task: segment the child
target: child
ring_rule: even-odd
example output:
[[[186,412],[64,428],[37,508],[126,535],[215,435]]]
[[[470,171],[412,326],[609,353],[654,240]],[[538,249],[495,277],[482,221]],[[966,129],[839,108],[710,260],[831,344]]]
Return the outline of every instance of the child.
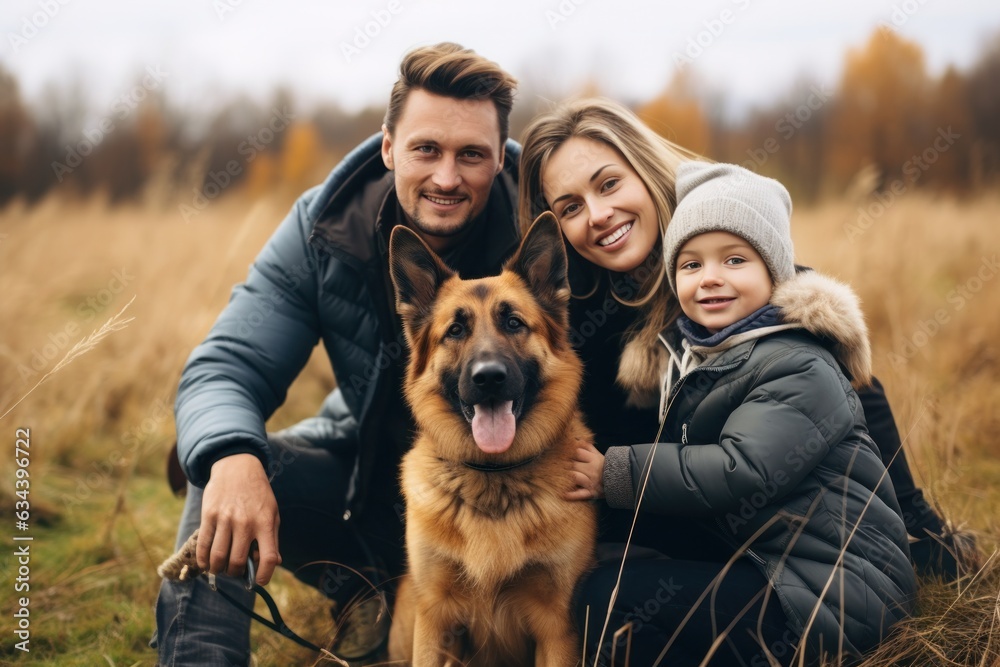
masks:
[[[715,556],[723,563],[739,552],[768,580],[763,600],[775,597],[810,662],[824,652],[852,659],[879,643],[892,625],[911,611],[917,585],[908,554],[907,537],[893,489],[867,429],[858,397],[851,385],[862,386],[870,381],[870,350],[857,298],[849,288],[814,272],[796,273],[789,224],[792,202],[781,184],[733,165],[688,162],[677,173],[677,207],[663,240],[666,275],[685,315],[659,337],[663,345],[661,420],[666,426],[658,444],[610,447],[602,459],[595,449],[581,450],[574,479],[587,478],[594,496],[603,493],[609,506],[658,514],[696,518],[730,549]],[[735,576],[721,567],[718,581]],[[662,520],[663,531],[670,531],[671,520]],[[669,628],[674,619],[663,619],[658,624]],[[733,619],[719,620],[719,631]],[[584,597],[601,594],[590,587]]]

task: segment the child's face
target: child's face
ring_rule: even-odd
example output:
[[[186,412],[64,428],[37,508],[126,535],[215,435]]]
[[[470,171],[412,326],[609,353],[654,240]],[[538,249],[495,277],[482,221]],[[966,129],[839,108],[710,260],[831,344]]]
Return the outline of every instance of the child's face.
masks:
[[[677,256],[675,279],[679,301],[685,315],[714,333],[742,319],[768,303],[771,297],[773,285],[766,264],[753,247],[742,238],[727,232],[715,231],[698,235],[686,242]]]

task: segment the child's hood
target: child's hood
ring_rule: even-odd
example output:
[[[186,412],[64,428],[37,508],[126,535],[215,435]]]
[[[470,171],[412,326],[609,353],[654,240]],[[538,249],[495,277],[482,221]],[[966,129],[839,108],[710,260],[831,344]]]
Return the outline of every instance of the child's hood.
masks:
[[[770,303],[782,309],[783,321],[788,324],[796,324],[813,334],[830,342],[832,352],[846,369],[851,378],[853,385],[857,388],[870,384],[872,372],[871,349],[867,330],[859,299],[850,286],[815,271],[802,271],[776,287]]]

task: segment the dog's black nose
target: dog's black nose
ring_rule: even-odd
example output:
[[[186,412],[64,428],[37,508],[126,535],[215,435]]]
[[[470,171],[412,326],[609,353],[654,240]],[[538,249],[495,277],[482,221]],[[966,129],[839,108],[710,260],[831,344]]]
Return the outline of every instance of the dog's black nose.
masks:
[[[507,380],[507,370],[504,364],[498,361],[482,361],[474,364],[472,368],[472,379],[476,386],[486,390],[498,388]]]

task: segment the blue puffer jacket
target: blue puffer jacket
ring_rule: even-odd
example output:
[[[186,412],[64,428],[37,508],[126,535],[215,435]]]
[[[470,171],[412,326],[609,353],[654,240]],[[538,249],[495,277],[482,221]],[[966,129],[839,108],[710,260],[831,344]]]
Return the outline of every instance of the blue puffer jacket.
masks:
[[[304,193],[258,255],[244,283],[237,285],[206,339],[191,354],[182,375],[175,405],[179,458],[189,480],[200,487],[206,483],[212,462],[240,451],[253,453],[270,466],[264,423],[283,402],[290,385],[301,371],[318,341],[323,342],[339,385],[321,409],[328,432],[320,439],[357,452],[351,482],[346,490],[348,517],[363,504],[377,447],[392,417],[380,413],[392,390],[385,380],[405,364],[405,351],[394,311],[394,299],[387,273],[387,238],[398,217],[393,178],[382,162],[380,151],[381,132],[364,141],[336,166],[324,183]],[[494,182],[488,204],[487,256],[481,263],[484,273],[498,273],[502,262],[516,246],[518,235],[516,218],[518,143],[508,140],[504,169]]]

